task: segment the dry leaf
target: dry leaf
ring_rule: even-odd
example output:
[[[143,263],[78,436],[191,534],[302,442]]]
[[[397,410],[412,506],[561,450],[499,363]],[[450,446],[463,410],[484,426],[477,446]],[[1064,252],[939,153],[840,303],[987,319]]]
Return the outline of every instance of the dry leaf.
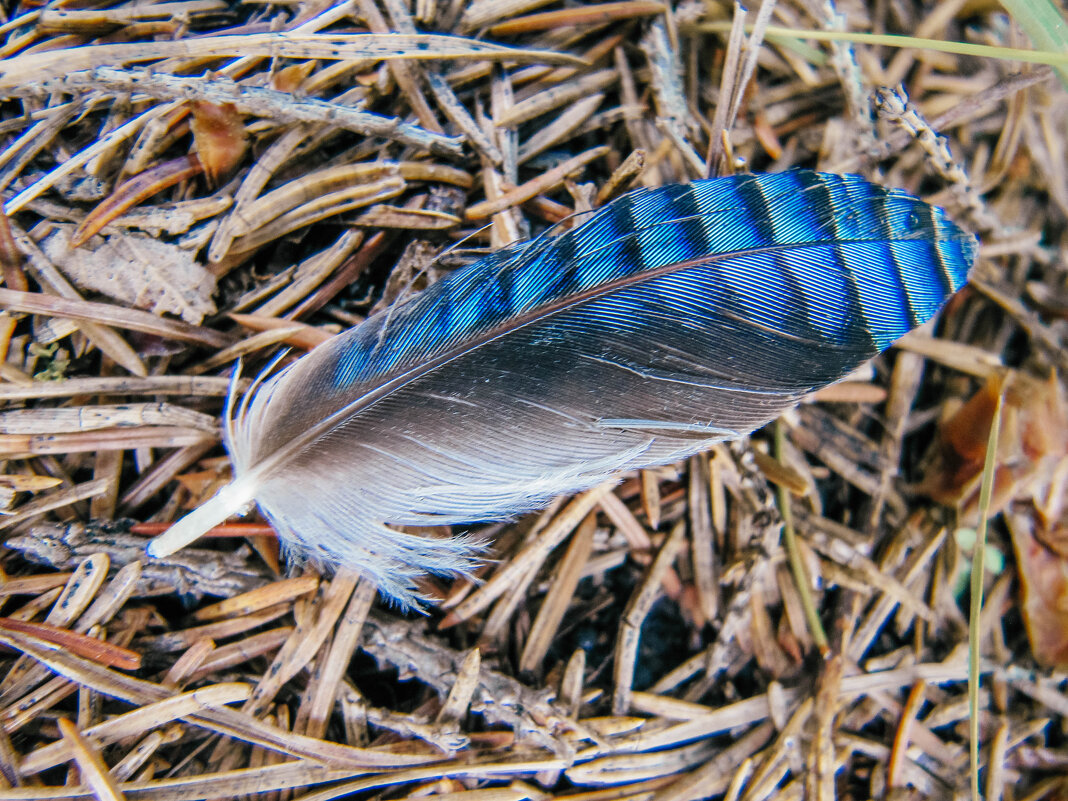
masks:
[[[230,174],[241,162],[247,150],[247,133],[241,116],[232,104],[217,104],[196,100],[191,103],[192,115],[191,127],[195,142],[196,153],[210,181],[216,185]]]
[[[1022,611],[1033,654],[1037,661],[1046,666],[1068,667],[1068,560],[1048,547],[1044,539],[1064,538],[1064,528],[1057,532],[1044,531],[1032,510],[1007,514],[1008,527],[1011,533],[1021,587]]]
[[[211,299],[215,288],[215,277],[196,260],[193,253],[176,245],[137,233],[117,234],[95,239],[75,250],[69,246],[74,226],[57,224],[53,232],[41,242],[42,249],[73,283],[83,289],[95,291],[131,305],[160,314],[167,312],[178,315],[191,324],[199,324],[205,315],[214,313],[215,307]]]
[[[937,501],[959,509],[965,521],[974,521],[987,441],[998,393],[1004,381],[1003,419],[999,435],[991,514],[1001,511],[1013,500],[1044,496],[1059,463],[1068,456],[1068,401],[1060,384],[1054,376],[1043,382],[1013,370],[1005,378],[993,377],[954,414],[942,423],[928,459],[928,465],[920,490]]]

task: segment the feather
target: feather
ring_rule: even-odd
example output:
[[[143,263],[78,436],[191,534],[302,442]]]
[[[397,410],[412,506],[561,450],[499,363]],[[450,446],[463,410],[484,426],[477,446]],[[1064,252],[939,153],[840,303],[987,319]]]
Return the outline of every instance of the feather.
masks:
[[[786,173],[727,177],[635,191],[592,213],[580,226],[495,253],[336,337],[274,375],[259,378],[232,417],[227,438],[235,481],[149,546],[151,555],[168,554],[255,500],[288,548],[320,561],[357,567],[400,604],[416,603],[415,580],[423,573],[469,572],[480,550],[470,539],[424,537],[390,528],[500,520],[543,505],[554,496],[593,486],[617,471],[673,462],[721,440],[743,436],[789,409],[808,393],[837,380],[931,317],[967,279],[978,244],[937,209],[907,194],[878,187],[858,177],[795,171]]]

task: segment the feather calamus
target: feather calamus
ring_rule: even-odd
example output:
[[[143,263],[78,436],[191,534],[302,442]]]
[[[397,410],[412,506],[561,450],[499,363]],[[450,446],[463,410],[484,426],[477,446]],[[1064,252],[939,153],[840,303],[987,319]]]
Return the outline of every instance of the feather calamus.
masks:
[[[725,177],[631,192],[590,215],[580,226],[494,253],[337,337],[275,374],[260,380],[236,409],[227,437],[235,481],[149,546],[151,555],[168,554],[255,500],[288,548],[317,560],[357,567],[401,604],[415,604],[418,575],[470,570],[478,548],[465,538],[429,538],[389,528],[496,520],[539,507],[552,497],[593,486],[615,472],[679,460],[723,439],[739,437],[770,421],[811,391],[836,381],[930,318],[967,279],[978,243],[930,204],[854,177],[793,170],[788,173]]]

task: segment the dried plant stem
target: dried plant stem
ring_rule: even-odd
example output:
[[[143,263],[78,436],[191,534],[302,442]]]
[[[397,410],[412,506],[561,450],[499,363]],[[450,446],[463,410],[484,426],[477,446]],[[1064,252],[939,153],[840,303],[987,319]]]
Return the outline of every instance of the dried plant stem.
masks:
[[[969,713],[969,748],[972,801],[977,801],[981,798],[979,784],[979,751],[980,747],[979,716],[980,665],[981,655],[981,632],[980,625],[983,597],[983,584],[985,573],[985,553],[994,476],[997,465],[997,451],[1000,434],[1004,391],[999,389],[986,448],[979,501],[979,517],[972,560],[970,613],[969,624],[969,673],[968,677]]]
[[[778,506],[783,519],[782,535],[794,581],[798,591],[810,633],[821,656],[826,657],[829,651],[829,642],[820,620],[818,611],[811,590],[811,580],[805,567],[798,543],[791,509],[790,492],[781,484],[777,489]],[[776,456],[780,459],[784,458],[785,442],[785,427],[781,421],[775,425],[775,436]]]

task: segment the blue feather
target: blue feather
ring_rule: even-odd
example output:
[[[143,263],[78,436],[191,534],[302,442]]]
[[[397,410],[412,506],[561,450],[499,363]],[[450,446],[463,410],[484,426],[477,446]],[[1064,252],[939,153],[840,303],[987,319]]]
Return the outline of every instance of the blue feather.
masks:
[[[777,416],[812,391],[837,380],[934,315],[967,278],[978,244],[934,207],[904,193],[882,188],[855,177],[796,171],[779,174],[728,177],[636,191],[595,212],[573,229],[495,253],[337,337],[277,374],[261,380],[240,406],[228,440],[236,481],[151,546],[161,556],[254,499],[290,548],[320,560],[357,566],[401,603],[413,603],[413,583],[421,572],[467,571],[477,550],[463,538],[440,539],[400,533],[388,526],[447,524],[500,519],[543,505],[552,496],[592,486],[614,472],[677,460],[725,438],[742,436]]]

